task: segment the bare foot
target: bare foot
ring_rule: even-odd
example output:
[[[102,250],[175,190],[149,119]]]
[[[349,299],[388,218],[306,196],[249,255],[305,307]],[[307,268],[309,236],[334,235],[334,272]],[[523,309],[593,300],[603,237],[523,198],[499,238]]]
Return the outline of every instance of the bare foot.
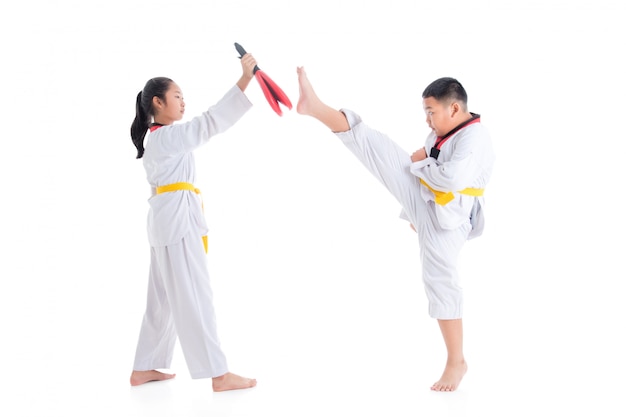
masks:
[[[313,115],[313,109],[321,102],[314,91],[303,67],[297,67],[297,71],[299,84],[299,98],[296,109],[299,114],[306,115]]]
[[[436,391],[443,391],[447,392],[451,391],[455,391],[458,387],[463,377],[467,371],[467,365],[465,361],[462,362],[457,364],[447,364],[445,369],[439,381],[438,381],[432,385],[431,390]]]
[[[130,382],[131,386],[137,386],[143,384],[147,382],[156,381],[161,381],[171,379],[175,377],[175,374],[168,374],[164,373],[154,370],[148,371],[133,371],[130,378]]]
[[[344,113],[329,106],[322,102],[314,91],[303,67],[297,67],[300,96],[296,108],[297,112],[302,115],[307,115],[319,120],[334,132],[344,132],[349,130],[350,126]]]
[[[218,392],[231,390],[244,389],[254,387],[257,383],[256,379],[245,378],[229,372],[219,377],[212,378],[212,383],[213,391]]]

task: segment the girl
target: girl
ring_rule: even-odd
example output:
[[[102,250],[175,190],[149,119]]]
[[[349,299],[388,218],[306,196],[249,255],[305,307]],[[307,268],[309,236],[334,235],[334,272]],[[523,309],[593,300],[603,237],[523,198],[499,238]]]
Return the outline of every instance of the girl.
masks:
[[[214,392],[255,387],[256,380],[229,373],[225,356],[221,349],[216,329],[216,323],[205,253],[207,227],[202,210],[202,201],[199,190],[193,185],[195,180],[195,163],[193,151],[211,138],[234,125],[252,105],[244,93],[252,77],[256,61],[252,55],[246,54],[241,59],[243,75],[219,102],[189,122],[173,125],[184,116],[185,105],[180,87],[170,79],[162,77],[150,79],[136,98],[136,116],[131,126],[131,138],[137,150],[137,158],[142,158],[152,193],[148,218],[148,237],[151,249],[147,305],[140,332],[130,383],[133,387],[147,382],[171,379],[176,374],[167,374],[156,370],[170,367],[176,339],[178,336],[191,378],[211,378]],[[150,133],[144,146],[144,139],[149,129]]]

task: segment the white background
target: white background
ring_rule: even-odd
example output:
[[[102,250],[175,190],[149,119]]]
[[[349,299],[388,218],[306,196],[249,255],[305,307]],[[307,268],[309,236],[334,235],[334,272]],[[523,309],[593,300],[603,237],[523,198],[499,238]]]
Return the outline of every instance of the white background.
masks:
[[[485,415],[624,415],[624,292],[624,109],[624,9],[618,0],[583,1],[559,0],[444,2],[327,0],[319,1],[50,1],[37,0],[3,5],[0,29],[2,52],[0,236],[0,355],[3,359],[0,404],[12,416],[197,416]],[[136,94],[151,76],[171,76],[184,90],[189,119],[214,103],[239,79],[241,68],[233,43],[240,42],[289,96],[295,107],[278,118],[253,81],[246,92],[255,107],[234,127],[196,152],[210,235],[209,263],[222,343],[233,372],[258,378],[256,389],[213,395],[208,380],[191,381],[179,350],[174,359],[175,380],[131,389],[128,381],[145,300],[149,255],[145,226],[149,189],[129,136]],[[410,152],[421,146],[427,132],[420,95],[426,85],[440,76],[456,76],[468,90],[470,108],[492,132],[498,162],[487,192],[487,228],[482,238],[467,243],[460,266],[465,290],[465,348],[470,370],[458,391],[448,395],[427,390],[443,370],[446,353],[435,321],[429,318],[421,280],[416,236],[398,216],[400,207],[324,126],[294,111],[298,96],[296,66],[304,65],[318,94],[332,106],[355,109],[368,124],[388,134]]]

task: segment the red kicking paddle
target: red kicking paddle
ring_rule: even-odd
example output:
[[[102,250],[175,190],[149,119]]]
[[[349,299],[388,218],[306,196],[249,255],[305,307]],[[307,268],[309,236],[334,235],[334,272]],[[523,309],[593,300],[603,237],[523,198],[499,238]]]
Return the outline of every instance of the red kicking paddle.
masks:
[[[270,77],[256,66],[255,66],[253,70],[254,75],[258,82],[264,94],[266,99],[274,111],[280,116],[282,116],[282,112],[279,106],[279,102],[291,110],[292,106],[291,102],[283,91]],[[245,48],[235,42],[235,46],[241,57],[246,54]]]

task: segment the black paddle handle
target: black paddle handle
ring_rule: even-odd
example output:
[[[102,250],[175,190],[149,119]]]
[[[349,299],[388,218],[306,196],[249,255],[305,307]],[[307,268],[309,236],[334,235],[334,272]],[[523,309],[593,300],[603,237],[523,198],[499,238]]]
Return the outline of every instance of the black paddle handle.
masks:
[[[234,44],[236,49],[240,55],[240,58],[247,53],[243,47],[239,44],[236,41]],[[257,72],[259,69],[258,65],[255,65],[254,69],[253,70],[253,74]]]

